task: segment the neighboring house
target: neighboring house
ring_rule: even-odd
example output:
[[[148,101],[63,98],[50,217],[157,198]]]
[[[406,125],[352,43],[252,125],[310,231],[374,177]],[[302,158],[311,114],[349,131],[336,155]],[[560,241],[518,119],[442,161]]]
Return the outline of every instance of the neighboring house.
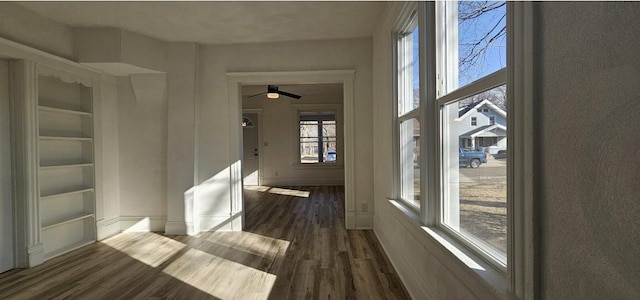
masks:
[[[463,148],[482,150],[494,154],[500,150],[505,150],[507,147],[507,141],[506,112],[496,105],[488,100],[472,103],[466,106],[460,108],[457,120],[460,147]]]

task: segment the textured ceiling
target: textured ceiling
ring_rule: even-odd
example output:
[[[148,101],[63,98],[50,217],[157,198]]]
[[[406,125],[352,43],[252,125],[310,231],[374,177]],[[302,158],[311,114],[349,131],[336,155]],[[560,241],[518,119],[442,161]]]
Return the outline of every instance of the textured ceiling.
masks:
[[[350,38],[371,36],[377,20],[385,6],[385,2],[199,2],[90,2],[15,2],[18,4],[43,16],[73,27],[117,27],[166,41],[181,42],[196,42],[205,44],[254,43],[259,42]]]

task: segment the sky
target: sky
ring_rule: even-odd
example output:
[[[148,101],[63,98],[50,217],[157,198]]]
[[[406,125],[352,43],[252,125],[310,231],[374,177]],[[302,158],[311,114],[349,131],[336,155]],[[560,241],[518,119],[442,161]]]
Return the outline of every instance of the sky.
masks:
[[[506,13],[506,6],[503,6],[498,9],[484,13],[476,19],[463,22],[459,22],[458,27],[459,61],[465,53],[468,48],[469,49],[468,45],[482,39],[485,35],[494,36],[498,31],[506,26],[506,18],[502,18]],[[506,37],[503,36],[491,44],[483,55],[481,55],[474,61],[476,66],[471,68],[466,72],[461,72],[458,77],[460,87],[464,86],[482,77],[490,74],[506,66]],[[413,41],[414,58],[413,79],[414,90],[419,89],[419,78],[418,57],[419,53],[418,30],[416,27],[412,37]],[[460,5],[459,10],[465,9]],[[460,10],[460,14],[464,13]]]

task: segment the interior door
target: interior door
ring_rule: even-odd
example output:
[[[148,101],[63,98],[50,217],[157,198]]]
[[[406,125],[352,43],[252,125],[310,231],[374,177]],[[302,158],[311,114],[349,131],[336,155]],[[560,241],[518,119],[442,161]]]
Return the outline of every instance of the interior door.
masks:
[[[244,185],[248,186],[255,185],[259,185],[259,130],[259,115],[256,113],[243,113],[243,167]]]
[[[13,227],[13,205],[12,201],[11,160],[10,133],[9,77],[8,62],[7,60],[0,59],[0,273],[14,268],[14,250]]]

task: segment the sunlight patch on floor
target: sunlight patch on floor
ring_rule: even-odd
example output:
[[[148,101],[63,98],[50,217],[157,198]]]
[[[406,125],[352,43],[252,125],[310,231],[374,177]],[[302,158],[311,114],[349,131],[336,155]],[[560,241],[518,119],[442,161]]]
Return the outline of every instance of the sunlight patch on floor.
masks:
[[[244,189],[252,191],[265,192],[266,192],[272,187],[264,186],[244,186]]]
[[[277,194],[282,195],[299,197],[308,198],[311,192],[305,191],[289,189],[279,188],[272,187],[268,192],[273,194]]]
[[[226,232],[219,232],[206,237],[206,240],[228,247],[264,258],[273,258],[284,255],[289,247],[290,243],[289,241],[272,238],[261,235],[248,232],[237,232],[232,233]]]
[[[187,246],[184,244],[158,234],[152,233],[124,233],[100,242],[111,247],[151,267],[157,267],[175,255]],[[131,236],[140,235],[140,240],[134,243],[131,243]]]
[[[282,188],[265,186],[244,186],[244,189],[252,191],[265,192],[282,195],[288,196],[292,196],[305,198],[309,198],[310,192],[306,191],[291,189]]]
[[[189,285],[220,299],[267,299],[276,280],[276,276],[205,252],[195,249],[190,249],[185,253],[163,269],[163,273],[171,276]]]

